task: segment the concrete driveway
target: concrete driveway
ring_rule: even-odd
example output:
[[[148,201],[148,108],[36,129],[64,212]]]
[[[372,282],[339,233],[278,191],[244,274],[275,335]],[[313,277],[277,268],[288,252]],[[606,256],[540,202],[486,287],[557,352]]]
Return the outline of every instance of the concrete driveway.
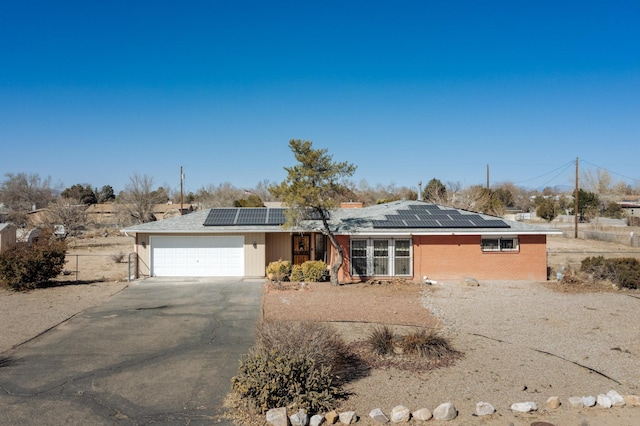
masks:
[[[261,283],[234,279],[169,279],[152,278],[133,284],[98,307],[85,311],[33,340],[5,353],[0,360],[0,414],[2,424],[74,425],[151,424],[232,424],[220,418],[223,400],[230,388],[230,379],[236,372],[240,355],[247,352],[254,341],[254,332],[260,309]]]

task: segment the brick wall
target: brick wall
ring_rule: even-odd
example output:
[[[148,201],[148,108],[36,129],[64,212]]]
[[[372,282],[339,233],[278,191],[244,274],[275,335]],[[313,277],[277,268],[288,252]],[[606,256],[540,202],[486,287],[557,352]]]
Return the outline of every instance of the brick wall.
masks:
[[[413,236],[414,279],[419,280],[424,276],[437,280],[447,280],[471,277],[481,280],[499,279],[504,280],[528,280],[545,281],[547,276],[546,235],[524,235],[519,237],[519,252],[482,252],[480,244],[481,236],[446,236]],[[344,249],[344,263],[339,276],[340,282],[348,282],[353,280],[349,273],[350,268],[349,253],[349,236],[337,236],[338,240]],[[330,257],[335,260],[334,256]]]

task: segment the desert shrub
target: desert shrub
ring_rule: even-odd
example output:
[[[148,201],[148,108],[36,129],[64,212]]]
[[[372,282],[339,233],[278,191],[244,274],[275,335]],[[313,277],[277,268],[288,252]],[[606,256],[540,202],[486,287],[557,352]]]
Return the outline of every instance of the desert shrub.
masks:
[[[581,267],[581,271],[593,275],[594,279],[608,280],[624,288],[633,289],[640,289],[640,261],[634,258],[618,258],[606,259],[602,256],[596,257],[589,257],[582,260]]]
[[[453,350],[448,340],[444,337],[437,335],[435,332],[422,329],[408,334],[401,337],[399,341],[399,345],[404,354],[417,355],[421,357],[432,359],[445,357],[453,352]]]
[[[258,324],[256,331],[256,346],[263,347],[267,349],[274,349],[281,353],[296,357],[301,356],[307,356],[315,361],[319,366],[328,367],[338,380],[344,378],[351,367],[350,362],[350,354],[346,344],[338,332],[330,325],[323,323],[311,321],[294,322],[290,321],[264,321]]]
[[[270,262],[267,266],[266,270],[266,274],[269,279],[273,281],[281,281],[290,276],[292,267],[291,261],[277,260],[279,261]]]
[[[310,282],[318,282],[326,279],[327,275],[327,266],[325,262],[321,261],[306,261],[301,265],[304,278],[305,281]]]
[[[253,349],[246,355],[242,357],[237,375],[232,380],[232,387],[240,396],[247,399],[262,413],[272,408],[287,406],[295,406],[313,412],[328,411],[341,393],[339,386],[334,385],[334,377],[329,368],[320,366],[309,355],[286,353],[274,348],[257,347]]]
[[[121,263],[124,261],[125,255],[125,254],[121,252],[119,253],[115,253],[110,255],[111,260],[115,263]]]
[[[367,337],[367,341],[372,351],[379,355],[386,355],[394,353],[396,336],[393,331],[387,326],[385,325],[376,327]]]
[[[295,282],[305,281],[304,280],[304,275],[302,265],[293,265],[291,270],[290,281]]]
[[[47,231],[31,244],[19,244],[0,254],[0,284],[15,291],[23,291],[35,288],[38,284],[43,283],[59,275],[63,270],[67,248],[66,242],[55,238],[51,231]]]

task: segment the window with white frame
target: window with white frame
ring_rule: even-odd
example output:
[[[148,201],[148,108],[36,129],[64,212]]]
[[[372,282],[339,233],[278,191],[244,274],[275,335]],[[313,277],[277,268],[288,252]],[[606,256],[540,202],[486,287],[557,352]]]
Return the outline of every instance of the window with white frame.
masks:
[[[379,238],[359,239],[353,238],[350,242],[351,276],[412,276],[412,244],[411,239],[383,239]]]
[[[519,250],[519,242],[517,237],[482,237],[481,242],[481,247],[483,252],[513,252]]]

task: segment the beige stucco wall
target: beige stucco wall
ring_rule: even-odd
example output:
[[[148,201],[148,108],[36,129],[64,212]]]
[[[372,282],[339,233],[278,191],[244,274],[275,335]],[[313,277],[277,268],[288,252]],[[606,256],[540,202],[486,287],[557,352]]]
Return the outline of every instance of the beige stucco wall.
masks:
[[[291,233],[287,232],[283,232],[279,233],[270,233],[266,234],[266,249],[265,258],[267,266],[271,262],[282,260],[292,260],[292,242]]]
[[[15,245],[16,243],[16,229],[13,225],[9,225],[0,230],[0,253]]]

